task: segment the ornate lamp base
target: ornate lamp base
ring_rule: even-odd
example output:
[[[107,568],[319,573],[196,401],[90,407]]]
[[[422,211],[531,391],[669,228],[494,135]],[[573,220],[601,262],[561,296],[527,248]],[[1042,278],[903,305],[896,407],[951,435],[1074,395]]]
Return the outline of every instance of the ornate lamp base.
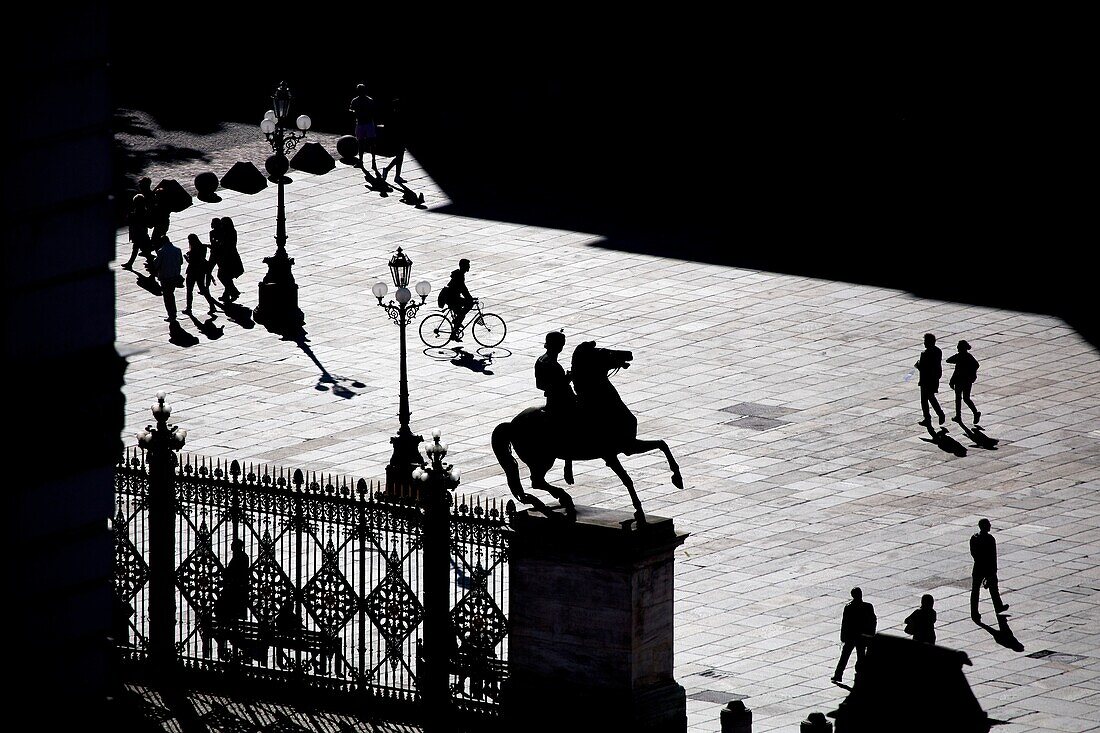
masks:
[[[299,327],[305,322],[304,315],[298,306],[298,287],[293,278],[291,270],[294,260],[286,256],[285,250],[281,249],[275,255],[264,259],[269,268],[264,280],[258,285],[258,304],[253,314],[253,320],[273,329]]]

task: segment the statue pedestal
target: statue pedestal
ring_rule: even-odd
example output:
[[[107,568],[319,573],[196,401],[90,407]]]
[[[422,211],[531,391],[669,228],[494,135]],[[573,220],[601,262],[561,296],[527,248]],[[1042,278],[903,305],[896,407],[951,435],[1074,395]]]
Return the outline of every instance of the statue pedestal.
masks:
[[[639,529],[631,513],[578,506],[576,523],[529,510],[517,514],[510,561],[509,681],[503,700],[504,712],[514,730],[582,732],[620,730],[642,733],[683,733],[686,728],[686,694],[673,675],[674,607],[673,552],[688,536],[675,531],[672,520],[655,516]]]

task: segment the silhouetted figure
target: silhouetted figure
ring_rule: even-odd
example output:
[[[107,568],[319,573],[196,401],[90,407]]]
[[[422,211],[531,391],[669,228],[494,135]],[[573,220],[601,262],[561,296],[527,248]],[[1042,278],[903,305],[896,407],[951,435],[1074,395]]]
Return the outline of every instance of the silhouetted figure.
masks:
[[[934,599],[932,595],[926,594],[921,597],[921,606],[905,619],[905,633],[911,635],[915,641],[935,644],[936,636],[934,627],[936,619],[936,613],[933,607]]]
[[[566,372],[557,359],[564,347],[566,340],[565,334],[559,330],[547,334],[545,340],[545,353],[537,359],[535,366],[535,377],[536,387],[544,392],[546,399],[545,410],[559,419],[567,416],[575,408],[576,397],[570,385],[570,375]]]
[[[936,395],[942,373],[942,352],[935,344],[936,340],[933,334],[927,333],[924,337],[925,348],[915,366],[918,370],[920,375],[919,381],[923,419],[919,424],[929,428],[931,424],[929,405],[930,403],[938,415],[941,426],[945,421],[946,417],[939,404]]]
[[[349,110],[355,115],[355,136],[359,144],[359,157],[360,167],[364,166],[364,152],[368,150],[372,157],[372,168],[377,174],[378,170],[376,163],[375,144],[377,137],[377,128],[376,124],[377,106],[375,102],[367,93],[367,88],[365,84],[359,84],[356,88],[357,96],[350,101]]]
[[[401,171],[405,150],[405,129],[403,115],[399,99],[393,99],[390,108],[390,113],[386,121],[385,129],[388,142],[396,151],[390,163],[383,168],[381,176],[384,181],[391,167],[395,169],[395,176],[394,181],[399,184],[405,183],[405,179],[401,178]]]
[[[249,589],[250,561],[245,551],[244,540],[234,539],[231,546],[232,556],[224,571],[222,589],[215,605],[216,618],[223,629],[223,636],[219,641],[219,652],[224,655],[226,651],[224,643],[226,634],[231,635],[235,632],[237,622],[245,618],[247,612]]]
[[[182,313],[190,315],[192,311],[193,295],[196,285],[201,295],[207,299],[210,315],[216,314],[215,300],[210,295],[208,285],[209,273],[211,265],[207,258],[207,246],[196,234],[189,234],[188,238],[189,250],[184,256],[187,262],[185,282],[186,288],[186,306]]]
[[[970,552],[974,560],[972,573],[971,614],[974,621],[979,621],[981,617],[978,608],[980,587],[984,585],[989,591],[996,613],[999,614],[1010,607],[1003,603],[999,593],[997,575],[996,541],[990,531],[992,525],[988,519],[984,518],[978,522],[979,532],[970,537]]]
[[[154,243],[167,236],[170,225],[170,219],[171,209],[167,194],[164,189],[156,189],[153,193],[149,210],[149,221],[152,228],[151,238]]]
[[[177,308],[174,295],[175,289],[184,285],[182,276],[183,256],[181,251],[165,237],[160,240],[161,244],[155,260],[152,264],[154,268],[154,273],[160,283],[167,316],[165,320],[171,323],[175,323],[177,318]]]
[[[852,601],[846,604],[843,613],[841,631],[842,653],[832,679],[836,683],[840,682],[854,647],[856,653],[856,672],[860,671],[870,637],[876,633],[877,621],[873,605],[862,600],[862,590],[857,587],[851,590]]]
[[[294,599],[290,598],[281,607],[275,619],[276,630],[281,634],[292,637],[298,635],[303,628],[303,622],[297,610]],[[284,648],[280,647],[278,651],[278,663],[283,667],[287,666],[290,659]]]
[[[957,353],[946,359],[947,363],[954,364],[954,370],[948,385],[955,391],[955,415],[952,420],[961,424],[961,403],[965,402],[972,411],[975,425],[979,423],[981,415],[971,399],[971,388],[975,381],[979,363],[970,353],[971,348],[968,342],[960,339],[957,346]]]
[[[211,247],[211,259],[212,267],[216,266],[218,279],[224,286],[222,301],[233,302],[239,297],[240,293],[233,280],[243,275],[244,270],[242,261],[237,248],[237,233],[232,220],[228,217],[212,219],[210,235]]]
[[[461,342],[460,333],[462,321],[473,305],[474,300],[465,283],[465,275],[470,269],[470,261],[464,258],[460,260],[458,269],[452,271],[450,279],[446,287],[446,303],[452,312],[452,340]]]
[[[131,269],[136,258],[140,253],[148,262],[152,259],[154,251],[152,241],[149,235],[149,213],[145,197],[141,193],[134,195],[128,217],[128,229],[129,239],[132,245],[131,257],[121,266],[126,269]]]

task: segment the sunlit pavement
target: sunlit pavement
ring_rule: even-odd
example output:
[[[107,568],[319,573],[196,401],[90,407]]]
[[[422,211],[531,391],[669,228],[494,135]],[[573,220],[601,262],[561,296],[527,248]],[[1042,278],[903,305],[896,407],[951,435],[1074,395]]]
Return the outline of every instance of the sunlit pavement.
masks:
[[[858,584],[879,615],[879,630],[898,633],[924,592],[936,596],[939,644],[967,651],[974,665],[964,669],[981,705],[1009,731],[1086,731],[1100,721],[1100,396],[1100,357],[1076,333],[1052,317],[927,300],[896,291],[603,249],[597,236],[436,213],[446,197],[408,156],[404,173],[426,210],[365,188],[362,171],[342,164],[323,177],[293,171],[286,195],[288,237],[309,342],[287,341],[247,319],[219,317],[202,330],[181,314],[194,345],[171,344],[161,299],[138,286],[135,274],[117,268],[118,348],[128,359],[125,443],[148,422],[156,391],[167,391],[175,422],[189,429],[188,449],[204,456],[381,479],[398,421],[398,330],[369,293],[398,245],[413,259],[413,280],[428,279],[434,289],[408,333],[412,428],[423,435],[438,426],[463,477],[460,491],[503,500],[510,496],[488,440],[494,426],[541,400],[532,372],[547,330],[565,329],[568,353],[583,340],[634,352],[634,363],[612,379],[639,419],[639,436],[667,439],[682,467],[687,488],[676,490],[660,453],[623,458],[649,513],[673,517],[691,536],[677,554],[676,676],[687,690],[690,730],[714,732],[723,702],[741,695],[754,714],[754,731],[791,731],[811,711],[833,711],[846,692],[828,682],[839,655],[839,619],[850,588]],[[979,447],[949,420],[949,435],[967,450],[961,457],[931,442],[921,426],[914,364],[924,331],[937,333],[946,358],[965,337],[982,366],[973,393],[995,451]],[[211,217],[232,217],[246,269],[239,303],[252,308],[273,245],[276,188],[251,196],[220,190],[221,203],[199,203],[173,216],[170,238],[185,251],[188,232],[207,238]],[[424,351],[415,328],[462,257],[470,259],[469,289],[509,324],[502,348],[482,351],[467,335],[464,355]],[[1001,588],[1022,653],[1004,647],[969,618],[969,538],[982,516],[990,518],[999,545]],[[577,463],[577,502],[628,509],[628,493],[602,462]],[[202,169],[224,174],[238,158],[262,164],[270,151],[256,131],[256,143],[227,148],[177,169],[156,169],[187,184]],[[655,196],[637,206],[681,206],[690,217],[689,203]],[[950,418],[953,406],[946,372],[939,398]],[[119,230],[117,266],[130,255],[125,230]],[[983,594],[984,621],[996,625],[988,597]],[[733,221],[730,247],[752,246],[740,240]],[[335,153],[334,136],[312,135]],[[196,292],[196,318],[207,318]]]

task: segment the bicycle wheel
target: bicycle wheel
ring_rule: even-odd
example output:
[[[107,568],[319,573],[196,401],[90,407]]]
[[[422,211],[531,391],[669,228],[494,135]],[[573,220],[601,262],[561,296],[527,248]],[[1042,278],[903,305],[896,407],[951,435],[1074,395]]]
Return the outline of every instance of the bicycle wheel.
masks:
[[[452,333],[451,321],[443,314],[431,314],[424,318],[419,327],[419,333],[422,340],[429,348],[442,348],[450,342]]]
[[[506,325],[502,318],[492,313],[485,313],[480,315],[473,321],[472,330],[473,337],[478,344],[485,347],[494,347],[498,345],[504,340],[506,333]]]

